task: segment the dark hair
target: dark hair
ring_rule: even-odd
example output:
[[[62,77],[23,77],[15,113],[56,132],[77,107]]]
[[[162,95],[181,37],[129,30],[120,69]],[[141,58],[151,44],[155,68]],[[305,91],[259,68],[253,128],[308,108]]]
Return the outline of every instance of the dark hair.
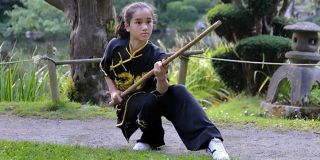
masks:
[[[117,35],[122,38],[125,38],[130,37],[130,33],[126,31],[125,27],[125,23],[129,24],[132,18],[132,15],[138,10],[136,9],[141,9],[145,8],[149,9],[152,15],[153,20],[155,21],[155,8],[151,5],[147,3],[143,2],[135,2],[125,6],[122,10],[118,17],[118,23],[115,30]]]

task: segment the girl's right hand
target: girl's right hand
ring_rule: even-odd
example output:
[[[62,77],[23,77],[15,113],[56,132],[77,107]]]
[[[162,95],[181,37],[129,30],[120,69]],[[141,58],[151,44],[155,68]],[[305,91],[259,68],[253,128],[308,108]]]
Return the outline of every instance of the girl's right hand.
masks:
[[[110,93],[111,95],[111,99],[112,101],[108,103],[110,104],[114,104],[114,105],[118,104],[122,102],[121,91],[117,90],[115,91],[114,91]]]

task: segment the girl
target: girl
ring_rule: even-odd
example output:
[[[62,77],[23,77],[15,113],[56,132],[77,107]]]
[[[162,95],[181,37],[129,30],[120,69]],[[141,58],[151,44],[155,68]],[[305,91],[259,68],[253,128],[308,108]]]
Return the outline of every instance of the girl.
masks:
[[[198,150],[207,148],[208,153],[215,159],[230,159],[222,144],[222,137],[219,131],[207,117],[202,108],[192,95],[181,85],[169,85],[167,77],[167,72],[168,66],[163,66],[162,61],[165,57],[165,53],[160,50],[158,46],[149,41],[155,20],[154,9],[151,5],[143,2],[136,2],[125,6],[119,17],[119,23],[116,28],[116,32],[119,37],[111,40],[108,45],[104,54],[103,60],[101,61],[100,66],[105,75],[106,82],[113,101],[117,110],[117,114],[118,118],[117,125],[122,131],[125,138],[129,140],[130,136],[140,127],[142,135],[133,148],[135,150],[140,150],[155,149],[165,144],[164,141],[164,131],[162,127],[161,116],[165,117],[172,122],[180,137],[189,150]],[[146,73],[154,68],[154,76],[150,78],[143,84],[137,87],[136,91],[125,97],[121,97],[121,92],[125,90]]]

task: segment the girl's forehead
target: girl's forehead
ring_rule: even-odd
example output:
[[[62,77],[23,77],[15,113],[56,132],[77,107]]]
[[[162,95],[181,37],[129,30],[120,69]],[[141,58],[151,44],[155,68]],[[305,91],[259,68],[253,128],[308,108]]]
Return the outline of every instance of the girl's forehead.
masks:
[[[136,10],[132,16],[132,19],[140,19],[151,18],[153,17],[151,11],[147,8],[140,8]]]

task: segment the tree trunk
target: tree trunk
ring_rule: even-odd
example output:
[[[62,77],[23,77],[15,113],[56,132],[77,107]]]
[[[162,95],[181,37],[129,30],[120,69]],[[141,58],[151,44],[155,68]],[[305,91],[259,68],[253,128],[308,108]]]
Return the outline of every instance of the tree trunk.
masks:
[[[237,4],[238,6],[242,6],[242,0],[233,0],[233,3]]]
[[[114,12],[112,0],[45,0],[50,4],[64,11],[66,17],[71,28],[70,39],[70,59],[78,59],[101,58],[103,55],[105,46],[110,35],[107,37],[113,30],[108,28],[113,27],[115,14]],[[71,65],[71,75],[75,85],[76,91],[78,92],[78,96],[73,100],[80,102],[89,102],[97,104],[100,104],[106,101],[108,97],[106,93],[106,86],[104,81],[103,74],[100,72],[99,63],[92,63],[90,64],[75,64]]]
[[[284,16],[286,12],[287,11],[289,6],[292,2],[292,0],[284,0],[281,7],[279,11],[279,15],[278,13],[279,16]]]
[[[258,35],[262,34],[263,23],[262,22],[262,17],[258,16],[254,16],[254,24],[253,31],[253,35]]]

